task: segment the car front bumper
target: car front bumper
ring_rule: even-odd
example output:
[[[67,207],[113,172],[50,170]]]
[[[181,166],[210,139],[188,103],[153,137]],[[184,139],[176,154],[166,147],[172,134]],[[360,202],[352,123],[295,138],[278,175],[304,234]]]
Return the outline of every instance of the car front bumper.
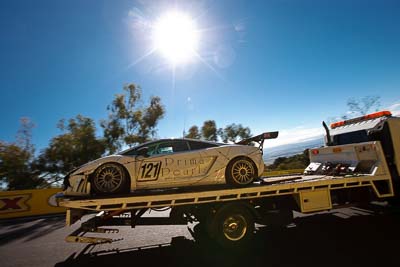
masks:
[[[85,196],[90,195],[90,183],[86,174],[78,174],[76,175],[67,175],[64,179],[64,192],[63,190],[64,195],[69,196]]]

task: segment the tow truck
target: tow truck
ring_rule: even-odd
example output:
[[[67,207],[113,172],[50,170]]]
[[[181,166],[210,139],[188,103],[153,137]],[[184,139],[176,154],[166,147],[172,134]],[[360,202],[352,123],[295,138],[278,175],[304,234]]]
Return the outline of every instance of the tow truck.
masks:
[[[104,243],[116,241],[110,238],[87,236],[86,233],[117,233],[118,229],[106,228],[112,226],[129,226],[133,228],[139,225],[171,225],[195,223],[194,231],[201,232],[221,246],[229,248],[242,245],[250,241],[255,229],[255,223],[269,226],[288,225],[293,219],[293,210],[309,214],[377,200],[392,200],[398,195],[399,189],[400,157],[400,117],[394,117],[389,111],[381,111],[353,119],[332,123],[330,128],[323,122],[326,133],[324,147],[309,149],[310,165],[300,174],[271,177],[263,177],[249,186],[243,188],[215,187],[153,191],[113,197],[102,197],[86,199],[61,199],[60,205],[66,207],[66,224],[71,225],[81,219],[83,215],[89,212],[99,213],[82,224],[78,229],[65,238],[67,242],[95,243]],[[149,210],[159,211],[159,210],[172,209],[166,218],[142,216]],[[264,142],[263,138],[257,136],[246,141]]]

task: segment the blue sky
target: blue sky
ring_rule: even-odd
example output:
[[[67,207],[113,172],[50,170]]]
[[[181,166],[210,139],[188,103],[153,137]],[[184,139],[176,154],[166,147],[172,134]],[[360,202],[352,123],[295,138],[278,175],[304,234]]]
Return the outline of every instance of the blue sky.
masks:
[[[400,105],[400,1],[317,1],[273,0],[257,1],[123,1],[4,1],[0,2],[0,100],[0,140],[13,141],[21,117],[30,117],[36,126],[33,132],[33,141],[38,150],[45,148],[50,139],[60,133],[56,127],[58,120],[80,114],[91,117],[97,122],[107,116],[106,106],[112,101],[114,95],[121,92],[124,84],[134,82],[142,87],[145,101],[153,94],[161,97],[167,112],[158,129],[158,137],[180,137],[184,127],[202,124],[204,120],[214,119],[219,127],[232,123],[240,123],[251,128],[254,135],[263,131],[280,130],[282,134],[274,144],[300,141],[322,134],[321,121],[331,117],[340,116],[346,112],[346,102],[349,97],[360,98],[369,95],[381,96],[381,106],[398,112]],[[149,32],[145,25],[155,20],[170,9],[178,9],[194,18],[201,33],[198,52],[201,59],[176,68],[174,77],[172,69],[159,54],[154,53],[138,61],[149,49]]]

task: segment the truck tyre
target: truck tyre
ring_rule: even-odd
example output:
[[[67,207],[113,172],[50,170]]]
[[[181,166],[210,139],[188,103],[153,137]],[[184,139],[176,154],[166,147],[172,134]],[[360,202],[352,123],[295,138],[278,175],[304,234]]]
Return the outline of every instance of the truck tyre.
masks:
[[[226,171],[226,182],[237,187],[245,186],[251,184],[257,176],[257,169],[254,163],[251,159],[244,157],[240,157],[233,160],[228,164]]]
[[[235,248],[241,248],[251,240],[253,236],[254,232],[254,218],[247,208],[243,206],[237,205],[229,205],[219,209],[212,220],[211,227],[211,231],[210,235],[214,238],[221,247],[230,249]]]
[[[129,191],[127,187],[128,187],[128,179],[127,174],[125,170],[121,165],[114,163],[106,163],[97,168],[93,175],[92,180],[92,186],[94,193],[101,194],[109,194],[120,193]]]

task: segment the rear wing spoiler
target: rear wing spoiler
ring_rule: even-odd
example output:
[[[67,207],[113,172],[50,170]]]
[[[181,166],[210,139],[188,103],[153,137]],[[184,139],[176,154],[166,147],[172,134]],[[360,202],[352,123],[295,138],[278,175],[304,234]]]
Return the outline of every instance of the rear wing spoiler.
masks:
[[[250,145],[254,142],[258,143],[259,144],[259,148],[261,151],[262,153],[263,149],[263,146],[264,140],[269,139],[274,139],[278,137],[279,132],[277,131],[273,132],[266,132],[264,133],[250,138],[244,139],[236,143],[236,144],[243,145]]]

